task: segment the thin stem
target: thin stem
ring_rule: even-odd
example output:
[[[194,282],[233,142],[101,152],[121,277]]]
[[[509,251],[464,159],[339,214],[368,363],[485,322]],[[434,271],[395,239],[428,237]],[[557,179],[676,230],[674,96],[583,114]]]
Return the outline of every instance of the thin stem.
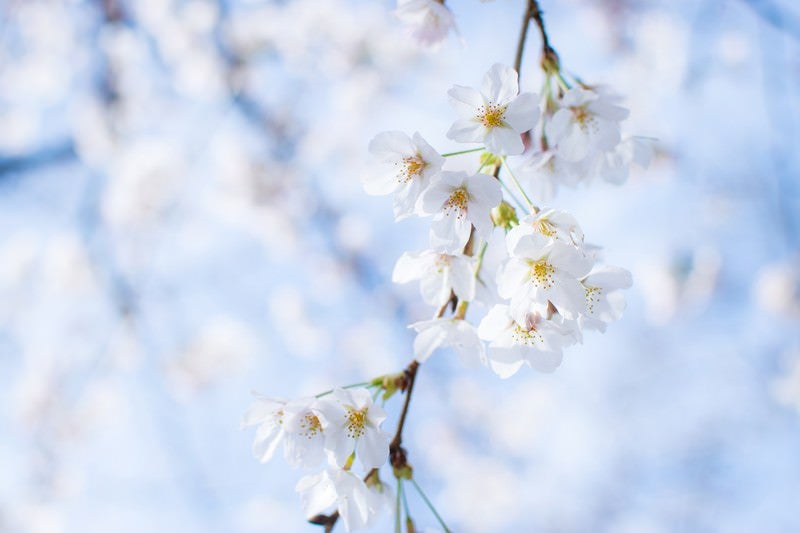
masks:
[[[433,505],[422,490],[415,480],[412,477],[411,482],[423,500],[434,515],[445,533],[452,533],[452,530],[449,529]]]
[[[395,529],[395,533],[402,533],[401,526],[401,503],[402,483],[402,479],[397,477],[397,486],[396,505],[395,509],[396,513]]]
[[[508,193],[512,200],[516,203],[519,208],[524,209],[528,209],[522,202],[506,184],[505,182],[499,178],[497,178],[504,190]]]
[[[460,151],[452,152],[441,154],[442,157],[448,157],[465,154],[472,153],[485,150],[485,147],[478,147],[480,148],[469,149]]]
[[[505,157],[503,157],[502,162],[513,182],[527,203],[531,212],[536,213],[540,210],[533,204],[533,203],[527,195],[515,176],[513,172],[507,162]]]
[[[332,393],[339,388],[343,389],[347,389],[361,387],[365,387],[369,388],[372,386],[377,386],[370,382],[361,382],[331,389],[315,395],[315,398],[319,398],[323,397]]]
[[[402,491],[402,500],[406,517],[407,517],[407,521],[411,519],[410,511],[409,508],[406,494],[404,488]],[[402,485],[402,479],[398,480],[402,489],[405,485]]]

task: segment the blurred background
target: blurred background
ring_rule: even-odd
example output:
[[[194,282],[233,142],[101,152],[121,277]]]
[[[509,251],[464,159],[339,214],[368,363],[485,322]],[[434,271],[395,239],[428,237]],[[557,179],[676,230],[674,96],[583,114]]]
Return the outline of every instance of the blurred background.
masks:
[[[369,0],[1,0],[0,16],[0,532],[119,532],[158,531],[321,532],[304,521],[294,486],[300,475],[278,458],[263,466],[251,456],[252,431],[238,428],[254,392],[290,398],[400,370],[409,361],[412,337],[405,324],[430,317],[414,285],[391,285],[391,269],[402,252],[426,246],[426,221],[393,222],[390,197],[367,197],[359,186],[371,137],[384,130],[418,131],[440,151],[459,149],[443,136],[455,117],[445,95],[452,84],[476,85],[492,62],[512,63],[523,0],[449,0],[460,31],[436,52],[419,48],[392,15],[393,2]],[[800,531],[800,474],[800,6],[792,0],[542,0],[549,34],[567,70],[624,95],[631,114],[624,131],[658,139],[655,160],[621,187],[600,184],[559,195],[552,204],[576,215],[590,242],[603,246],[607,262],[631,269],[635,280],[624,319],[565,352],[564,365],[550,376],[527,369],[503,382],[484,368],[465,370],[451,352],[441,352],[421,369],[405,437],[416,476],[455,532],[545,532]],[[539,91],[538,38],[532,32],[522,69],[522,89]],[[435,528],[436,522],[417,498],[409,498],[417,525]],[[375,531],[391,530],[388,514]]]

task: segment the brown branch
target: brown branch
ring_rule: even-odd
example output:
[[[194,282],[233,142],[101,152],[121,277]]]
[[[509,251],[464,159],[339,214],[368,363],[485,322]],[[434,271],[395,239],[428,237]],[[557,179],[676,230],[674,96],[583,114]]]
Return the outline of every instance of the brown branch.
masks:
[[[546,71],[554,69],[558,70],[559,59],[556,52],[551,45],[546,31],[541,9],[538,0],[528,0],[527,7],[523,19],[515,57],[514,68],[517,72],[519,77],[521,68],[523,54],[531,19],[535,22],[540,34],[542,43],[541,60],[542,68]]]

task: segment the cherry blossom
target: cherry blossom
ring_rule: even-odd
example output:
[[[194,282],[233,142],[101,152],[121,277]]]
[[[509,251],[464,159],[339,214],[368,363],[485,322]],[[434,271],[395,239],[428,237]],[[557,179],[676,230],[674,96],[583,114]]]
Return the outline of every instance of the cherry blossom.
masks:
[[[411,31],[414,38],[422,45],[436,47],[446,38],[450,31],[456,31],[455,18],[452,13],[442,2],[435,0],[398,0],[398,4],[395,14]]]
[[[632,136],[621,141],[612,151],[601,154],[598,158],[596,172],[603,180],[616,185],[620,185],[627,181],[631,164],[644,168],[649,165],[653,155],[653,148],[651,140]]]
[[[300,479],[295,490],[300,494],[302,507],[307,518],[311,518],[325,512],[335,506],[343,523],[345,530],[349,532],[368,527],[387,502],[388,488],[383,485],[376,487],[369,487],[359,476],[348,470],[336,468],[329,468],[324,471],[306,476]],[[378,492],[379,488],[387,493]]]
[[[270,460],[278,446],[286,435],[283,429],[284,409],[287,402],[283,400],[261,397],[253,404],[245,414],[242,421],[242,427],[257,425],[258,427],[253,447],[253,455],[262,462],[266,462]]]
[[[546,305],[549,300],[565,318],[575,318],[585,308],[585,291],[579,280],[587,275],[592,265],[592,261],[573,246],[556,241],[538,233],[522,236],[511,252],[512,256],[499,271],[497,280],[499,293],[503,298],[512,299],[512,307],[517,317],[517,309],[523,317],[532,303]]]
[[[480,338],[489,342],[487,357],[489,367],[503,379],[515,374],[524,363],[542,372],[551,372],[560,365],[562,358],[562,346],[574,343],[567,331],[552,321],[546,319],[547,311],[546,306],[537,305],[534,309],[526,313],[522,320],[518,321],[512,316],[510,308],[505,305],[496,305],[484,317],[477,330]]]
[[[577,162],[569,161],[560,156],[555,149],[549,149],[544,151],[536,152],[529,157],[517,168],[516,173],[520,181],[526,188],[533,199],[537,201],[548,202],[554,198],[561,186],[573,188],[586,179],[590,168],[589,161],[583,161]]]
[[[567,91],[559,102],[560,107],[545,125],[545,132],[549,143],[556,146],[559,155],[569,161],[581,161],[595,150],[606,151],[613,150],[620,140],[620,122],[628,116],[628,110],[616,105],[614,98],[603,92],[597,92],[580,87],[576,87]]]
[[[453,347],[459,355],[464,363],[470,366],[485,359],[483,344],[480,341],[474,325],[465,320],[457,318],[437,318],[432,320],[417,322],[409,326],[417,332],[414,344],[414,358],[421,363],[428,359],[435,350],[442,347]]]
[[[388,455],[389,435],[379,427],[387,415],[382,408],[374,404],[370,392],[362,387],[353,389],[336,389],[329,395],[322,398],[317,406],[320,416],[320,421],[326,436],[325,447],[331,461],[339,466],[345,466],[350,455],[354,452],[362,465],[367,469],[379,467],[385,463]]]
[[[460,142],[485,144],[490,152],[500,155],[517,155],[523,153],[525,147],[519,135],[534,128],[539,117],[539,111],[536,93],[519,93],[517,71],[499,63],[492,66],[483,79],[481,91],[468,87],[456,85],[447,92],[451,101],[461,118],[454,123],[447,134],[448,138]]]
[[[452,255],[431,250],[427,250],[416,253],[404,253],[397,262],[393,272],[392,279],[394,283],[405,283],[415,280],[420,280],[420,288],[423,300],[429,305],[440,306],[445,304],[450,298],[453,292],[460,301],[470,301],[474,298],[475,292],[474,258],[460,254]]]
[[[366,174],[362,181],[366,192],[373,195],[383,195],[394,193],[394,213],[396,219],[402,219],[417,212],[417,204],[421,194],[429,185],[433,177],[441,170],[444,160],[417,132],[410,138],[402,132],[394,131],[379,133],[369,144],[369,151],[380,160],[380,167]]]
[[[529,215],[520,220],[518,225],[509,231],[506,238],[507,245],[509,250],[514,250],[520,239],[527,235],[537,234],[562,243],[579,246],[583,244],[584,235],[576,219],[570,214],[565,211],[550,209],[543,209],[538,213]]]
[[[430,241],[432,247],[453,253],[460,253],[468,241],[473,225],[477,237],[484,238],[490,234],[493,228],[490,212],[503,199],[500,183],[490,176],[480,173],[471,176],[464,172],[455,172],[443,171],[422,196],[421,202],[422,212],[428,215],[434,215],[434,221],[431,228]]]
[[[627,270],[617,267],[603,265],[593,269],[581,282],[585,289],[586,299],[586,307],[579,317],[578,321],[582,329],[595,329],[604,332],[607,324],[619,319],[625,307],[625,299],[619,290],[629,288],[632,284],[631,274]]]
[[[317,400],[313,399],[301,399],[290,401],[259,397],[244,416],[242,427],[259,425],[253,447],[254,455],[262,462],[269,461],[280,443],[284,443],[284,458],[292,467],[314,467],[324,458],[325,435],[316,409]]]

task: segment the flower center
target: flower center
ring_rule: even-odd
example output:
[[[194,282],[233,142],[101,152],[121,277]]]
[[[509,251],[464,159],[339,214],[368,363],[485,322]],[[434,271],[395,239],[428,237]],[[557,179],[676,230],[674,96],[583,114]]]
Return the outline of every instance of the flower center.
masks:
[[[444,205],[445,214],[449,216],[449,211],[454,211],[459,219],[460,219],[467,210],[469,194],[464,187],[459,187],[461,188],[454,189]]]
[[[494,105],[490,103],[486,105],[478,108],[479,112],[477,117],[484,127],[491,128],[504,126],[504,116],[507,106]]]
[[[596,132],[598,128],[597,122],[594,115],[588,111],[584,106],[571,108],[573,113],[574,119],[583,132],[588,132],[589,128],[590,128]]]
[[[602,291],[601,287],[591,287],[585,286],[585,290],[586,298],[587,309],[589,313],[593,313],[595,305],[599,302]]]
[[[520,325],[516,323],[512,333],[512,338],[515,343],[530,346],[535,346],[537,342],[542,343],[543,341],[542,336],[534,326],[527,330]]]
[[[538,232],[548,237],[552,237],[556,234],[556,230],[554,226],[550,222],[546,220],[539,220],[537,228]]]
[[[531,282],[540,288],[545,289],[551,288],[554,284],[553,274],[555,273],[555,268],[544,260],[542,260],[530,263],[531,271],[530,269]]]
[[[311,439],[322,431],[321,423],[317,416],[311,412],[307,412],[301,420],[300,426],[302,434],[306,436],[309,440]]]
[[[365,432],[367,408],[366,407],[360,410],[356,410],[350,407],[347,407],[346,422],[346,431],[348,437],[354,439],[363,436]]]
[[[435,265],[438,273],[442,273],[444,269],[450,267],[451,258],[452,256],[445,254],[438,254],[435,261]]]
[[[415,177],[420,176],[422,172],[427,165],[427,162],[418,155],[413,156],[407,156],[402,159],[402,167],[398,175],[398,181],[401,183],[407,183]]]

